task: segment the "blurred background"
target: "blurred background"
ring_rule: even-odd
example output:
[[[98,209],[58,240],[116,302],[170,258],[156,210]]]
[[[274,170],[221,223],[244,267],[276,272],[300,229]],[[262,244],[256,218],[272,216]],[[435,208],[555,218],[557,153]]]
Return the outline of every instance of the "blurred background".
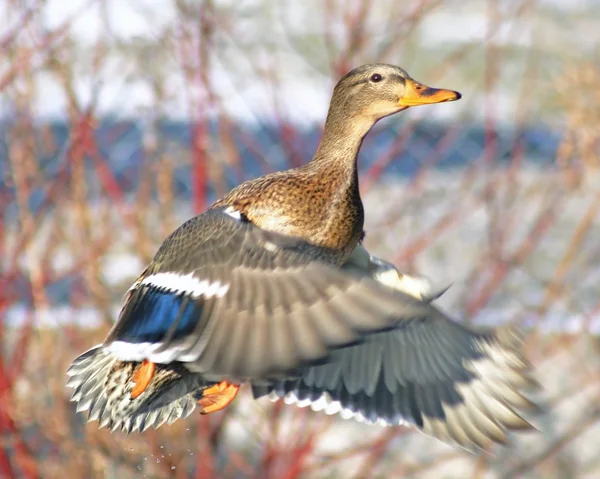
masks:
[[[325,477],[570,478],[600,477],[600,342],[600,212],[600,3],[587,0],[308,0],[3,0],[0,4],[0,458],[0,478],[98,478]],[[102,340],[117,313],[122,296],[167,234],[238,183],[265,173],[304,164],[316,149],[334,83],[351,68],[371,61],[398,64],[425,84],[461,91],[461,102],[415,108],[381,122],[366,139],[360,156],[361,188],[366,208],[367,248],[405,271],[429,276],[437,286],[453,285],[439,303],[458,320],[489,325],[516,323],[529,331],[526,348],[539,373],[547,413],[534,422],[541,432],[514,437],[515,447],[476,457],[446,446],[409,429],[370,427],[282,404],[250,401],[248,390],[223,412],[189,419],[140,435],[109,434],[75,413],[65,386],[65,370],[73,357]]]

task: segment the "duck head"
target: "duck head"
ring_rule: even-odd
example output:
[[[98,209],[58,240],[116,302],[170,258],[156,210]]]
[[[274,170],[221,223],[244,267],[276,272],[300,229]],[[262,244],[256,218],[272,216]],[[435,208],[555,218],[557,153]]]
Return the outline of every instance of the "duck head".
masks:
[[[330,113],[336,110],[347,117],[368,119],[373,122],[385,117],[414,106],[432,104],[457,100],[461,98],[461,93],[452,90],[433,88],[425,85],[411,78],[407,72],[399,67],[387,64],[367,64],[354,69],[344,76],[335,87],[330,108]]]

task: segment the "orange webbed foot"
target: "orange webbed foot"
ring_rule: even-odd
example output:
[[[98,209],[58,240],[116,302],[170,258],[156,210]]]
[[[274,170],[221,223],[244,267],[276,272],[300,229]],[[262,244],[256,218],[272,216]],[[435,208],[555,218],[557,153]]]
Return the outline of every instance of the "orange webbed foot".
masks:
[[[227,381],[222,381],[222,382],[208,388],[203,391],[203,396],[197,403],[203,408],[201,412],[203,415],[222,410],[234,400],[238,393],[240,386],[228,383]]]
[[[134,374],[132,380],[135,384],[131,392],[130,397],[132,399],[134,399],[141,395],[146,389],[150,383],[153,377],[156,367],[155,363],[151,362],[147,360],[144,360],[141,365]]]

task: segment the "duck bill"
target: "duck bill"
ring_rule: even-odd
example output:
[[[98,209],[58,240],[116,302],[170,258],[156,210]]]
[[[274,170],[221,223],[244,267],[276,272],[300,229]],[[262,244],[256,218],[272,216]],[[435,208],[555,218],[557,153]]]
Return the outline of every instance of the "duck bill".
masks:
[[[406,108],[414,106],[432,104],[450,101],[455,101],[461,98],[461,93],[451,90],[432,88],[410,79],[406,79],[405,82],[405,93],[399,101],[399,106]]]

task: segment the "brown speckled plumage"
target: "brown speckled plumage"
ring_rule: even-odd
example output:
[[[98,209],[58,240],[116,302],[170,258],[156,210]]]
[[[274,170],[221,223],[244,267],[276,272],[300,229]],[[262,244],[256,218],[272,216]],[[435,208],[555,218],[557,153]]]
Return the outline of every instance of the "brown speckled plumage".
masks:
[[[135,399],[130,398],[135,371],[140,367],[140,363],[118,361],[115,357],[103,351],[99,346],[84,353],[74,361],[69,370],[68,386],[74,389],[73,398],[78,404],[77,411],[88,410],[89,420],[98,420],[101,427],[107,427],[113,430],[119,429],[127,432],[138,431],[142,432],[151,426],[158,427],[164,423],[170,424],[179,418],[186,417],[196,408],[196,402],[201,396],[203,388],[214,384],[198,375],[191,375],[181,363],[175,363],[158,368],[151,387],[147,393]]]
[[[364,217],[363,208],[358,189],[358,179],[353,167],[347,171],[341,167],[336,169],[337,174],[327,170],[328,166],[313,162],[301,168],[283,173],[279,172],[241,185],[213,206],[232,206],[254,224],[265,230],[302,238],[316,245],[340,251],[340,263],[344,261],[361,237]]]

